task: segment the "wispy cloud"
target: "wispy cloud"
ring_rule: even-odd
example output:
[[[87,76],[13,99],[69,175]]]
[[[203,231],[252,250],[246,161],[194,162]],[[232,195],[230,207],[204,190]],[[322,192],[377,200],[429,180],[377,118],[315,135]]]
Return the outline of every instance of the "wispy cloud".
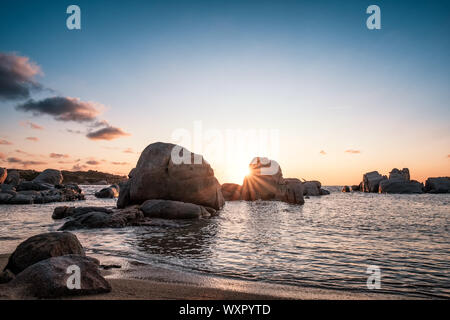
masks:
[[[11,142],[6,140],[0,139],[0,145],[12,145],[12,143]]]
[[[75,164],[72,168],[73,171],[80,171],[87,168],[87,166],[85,165]]]
[[[19,158],[15,157],[10,157],[5,160],[9,163],[14,164],[19,164],[25,167],[27,167],[31,165],[35,166],[36,165],[42,165],[47,164],[46,162],[30,160],[23,160]]]
[[[29,97],[31,89],[37,89],[42,87],[34,80],[35,75],[42,74],[40,67],[34,63],[30,61],[28,57],[19,56],[14,53],[9,54],[0,52],[0,99],[24,99]]]
[[[50,153],[50,158],[58,159],[63,158],[68,158],[71,157],[67,154],[54,153]]]
[[[26,137],[25,139],[29,141],[36,142],[40,141],[39,140],[39,138],[35,137]]]
[[[32,122],[28,121],[22,121],[24,122],[20,122],[20,125],[24,127],[28,127],[32,129],[39,130],[44,130],[44,127]]]
[[[133,154],[135,152],[130,148],[128,148],[124,150],[123,153],[129,153]]]
[[[130,163],[126,162],[110,162],[114,165],[127,165]]]
[[[130,136],[130,134],[124,131],[120,128],[109,126],[104,128],[94,131],[91,132],[86,135],[89,139],[94,140],[111,140],[119,138],[125,136]]]
[[[100,165],[102,163],[96,160],[90,160],[85,162],[87,163],[85,164],[96,166],[96,165]]]
[[[323,150],[322,149],[319,153],[322,155],[326,155],[327,153]]]
[[[360,154],[361,152],[362,151],[358,150],[349,149],[345,151],[345,153],[356,154]]]
[[[6,154],[5,154],[1,152],[0,153],[0,159],[2,160],[6,159]]]

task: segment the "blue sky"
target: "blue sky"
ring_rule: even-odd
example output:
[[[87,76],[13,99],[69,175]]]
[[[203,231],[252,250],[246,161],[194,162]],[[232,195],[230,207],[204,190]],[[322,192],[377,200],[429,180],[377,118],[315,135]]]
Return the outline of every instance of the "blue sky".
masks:
[[[116,151],[131,148],[137,152],[153,141],[170,141],[172,132],[178,128],[191,129],[194,121],[201,120],[204,127],[222,130],[230,128],[272,128],[280,130],[281,140],[280,162],[286,175],[318,179],[330,183],[356,183],[363,172],[378,169],[384,172],[394,167],[408,166],[420,181],[427,175],[449,175],[450,131],[448,124],[450,93],[450,1],[444,1],[103,1],[15,1],[0,2],[0,52],[15,52],[38,64],[45,75],[36,77],[40,83],[51,90],[32,94],[35,99],[56,95],[67,96],[100,103],[105,106],[102,117],[132,135],[111,141],[89,141],[82,135],[70,135],[64,129],[83,130],[79,123],[58,122],[47,116],[38,117],[14,110],[17,101],[0,101],[0,137],[15,143],[0,149],[8,157],[18,147],[31,154],[57,152],[84,159],[94,156],[130,163],[124,166],[99,165],[98,169],[127,173],[139,155]],[[367,30],[365,22],[368,16],[364,11],[371,3],[381,7],[382,30]],[[28,120],[45,126],[38,144],[23,142],[24,137],[34,133],[27,132],[17,123]],[[66,9],[72,3],[81,7],[82,30],[66,29]],[[229,170],[212,155],[208,159],[222,180],[227,180]],[[360,150],[359,154],[344,153],[349,149]]]

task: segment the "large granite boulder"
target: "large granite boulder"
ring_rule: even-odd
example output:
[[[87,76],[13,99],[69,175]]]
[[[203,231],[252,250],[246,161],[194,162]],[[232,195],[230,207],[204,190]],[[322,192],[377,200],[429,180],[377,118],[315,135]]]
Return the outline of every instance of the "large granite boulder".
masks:
[[[140,209],[143,213],[145,217],[153,218],[174,219],[197,219],[203,217],[209,217],[215,214],[216,210],[212,208],[206,208],[202,206],[190,203],[186,203],[177,201],[167,200],[158,200],[154,199],[145,201],[140,207]]]
[[[61,171],[53,169],[46,169],[37,176],[33,181],[34,182],[42,183],[46,183],[54,185],[61,184],[63,180],[63,177]]]
[[[449,193],[450,191],[450,177],[438,177],[434,178],[428,178],[425,183],[425,192],[432,193]]]
[[[418,194],[423,193],[423,184],[417,181],[413,180],[407,181],[402,178],[397,178],[385,180],[380,181],[379,186],[379,193],[407,194]]]
[[[240,200],[241,198],[241,187],[239,184],[229,183],[223,183],[221,187],[223,196],[226,201],[233,201]]]
[[[179,201],[211,207],[215,209],[220,209],[224,204],[224,199],[222,194],[220,185],[214,175],[214,171],[206,161],[201,156],[189,152],[188,150],[173,144],[157,142],[147,146],[141,154],[135,169],[130,174],[130,178],[124,188],[120,190],[119,198],[117,204],[118,208],[122,208],[133,204],[141,204],[147,200],[154,199],[162,199]]]
[[[262,200],[273,200],[282,201],[295,204],[304,204],[303,191],[303,185],[299,179],[284,179],[282,173],[281,168],[276,161],[261,157],[255,157],[251,162],[249,166],[250,174],[245,177],[243,184],[240,190],[241,195],[240,199],[249,201]]]
[[[24,270],[28,267],[40,261],[52,257],[61,256],[69,254],[74,254],[83,255],[85,254],[82,246],[74,234],[66,232],[51,232],[32,236],[20,244],[19,245],[9,258],[8,263],[5,268],[5,270],[10,270],[12,273],[17,274]]]
[[[377,193],[379,189],[379,183],[382,181],[387,179],[387,177],[382,175],[377,172],[379,171],[374,171],[366,173],[363,176],[362,186],[362,190],[360,191],[367,192]]]
[[[42,298],[55,298],[67,296],[106,293],[111,291],[111,286],[100,273],[98,260],[82,255],[76,255],[72,254],[63,256],[53,257],[40,261],[28,267],[7,284],[8,288],[13,291],[20,292],[19,296]],[[80,279],[79,288],[75,285],[76,281],[73,280],[79,270]]]
[[[95,197],[100,198],[117,198],[119,195],[119,191],[120,189],[118,185],[114,184],[114,185],[109,186],[111,187],[104,188],[97,192],[95,192]]]
[[[7,177],[7,169],[5,168],[0,168],[0,184],[3,184],[5,181]]]

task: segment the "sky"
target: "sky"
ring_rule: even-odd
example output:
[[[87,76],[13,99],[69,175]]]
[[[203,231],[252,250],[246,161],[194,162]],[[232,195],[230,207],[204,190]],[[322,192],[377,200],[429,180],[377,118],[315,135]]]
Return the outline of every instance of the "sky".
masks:
[[[359,184],[364,172],[376,170],[385,175],[393,168],[409,168],[413,179],[425,181],[428,176],[450,176],[450,1],[107,1],[39,1],[1,0],[0,5],[0,166],[10,168],[82,170],[97,170],[126,175],[135,165],[141,151],[149,144],[158,141],[176,143],[202,155],[211,165],[220,182],[241,182],[253,156],[266,156],[280,163],[284,176],[318,180],[325,185]],[[68,30],[66,8],[74,3],[81,8],[81,30]],[[377,4],[381,11],[381,30],[369,30],[366,25],[368,5]]]

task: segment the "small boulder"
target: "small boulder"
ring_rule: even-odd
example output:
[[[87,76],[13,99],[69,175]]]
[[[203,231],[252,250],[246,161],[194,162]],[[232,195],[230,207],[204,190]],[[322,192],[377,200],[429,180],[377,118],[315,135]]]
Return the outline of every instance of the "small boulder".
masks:
[[[351,191],[349,187],[348,186],[344,186],[341,191],[343,192],[347,192],[346,193]]]
[[[58,219],[62,219],[68,217],[73,217],[85,214],[85,213],[94,212],[103,212],[111,214],[113,213],[113,210],[103,207],[96,207],[92,206],[86,207],[75,207],[61,206],[55,208],[52,215],[52,218],[56,220]]]
[[[32,265],[27,268],[15,277],[7,286],[13,290],[19,291],[25,296],[29,296],[39,298],[55,298],[67,296],[106,293],[111,291],[111,286],[100,273],[98,260],[81,255],[72,255],[53,257],[43,260]],[[69,277],[75,274],[77,268],[80,272],[80,288],[76,287]]]
[[[82,246],[75,235],[67,232],[52,232],[35,235],[29,238],[20,244],[15,250],[9,258],[8,263],[5,268],[5,270],[9,270],[16,275],[28,267],[40,261],[52,257],[73,254],[84,255],[84,251]]]
[[[318,181],[305,181],[304,183],[303,181],[304,195],[307,196],[320,196],[321,194],[321,183]]]
[[[360,185],[352,185],[351,188],[352,191],[360,191]]]
[[[131,206],[124,209],[115,209],[112,214],[102,211],[92,211],[85,213],[81,213],[73,217],[73,219],[66,222],[59,230],[72,230],[83,229],[106,228],[121,228],[133,225],[138,225],[144,217],[143,213],[139,210],[138,206]]]
[[[119,195],[119,189],[120,189],[118,185],[111,185],[110,187],[104,188],[97,192],[95,192],[95,197],[100,198],[117,198]]]
[[[435,178],[428,178],[425,183],[425,192],[430,193],[449,193],[450,191],[450,177],[439,177]]]
[[[46,183],[54,185],[61,184],[63,180],[63,176],[61,172],[61,171],[53,169],[46,169],[37,176],[33,181],[34,182],[42,183]]]

